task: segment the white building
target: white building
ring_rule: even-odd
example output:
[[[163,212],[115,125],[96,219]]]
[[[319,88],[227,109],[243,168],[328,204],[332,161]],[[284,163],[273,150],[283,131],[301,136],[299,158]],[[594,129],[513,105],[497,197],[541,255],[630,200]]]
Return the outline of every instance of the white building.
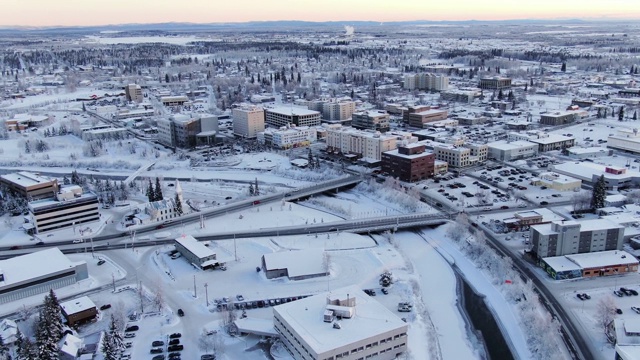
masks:
[[[305,126],[301,127],[293,126],[283,127],[279,129],[268,128],[257,134],[257,140],[259,143],[274,147],[274,148],[285,149],[308,146],[317,140],[317,132],[316,128],[309,127]]]
[[[346,120],[350,118],[355,110],[355,102],[348,100],[334,100],[329,102],[326,102],[322,105],[323,119],[331,121],[336,120]]]
[[[434,153],[437,160],[446,161],[450,167],[461,168],[473,165],[487,160],[488,154],[488,146],[485,144],[481,144],[467,143],[463,145],[460,145],[448,143],[432,143]]]
[[[449,78],[447,76],[428,73],[421,73],[419,74],[411,74],[405,75],[403,85],[405,89],[412,90],[416,89],[423,90],[427,90],[440,91],[447,90],[449,82]]]
[[[502,161],[508,161],[522,159],[532,157],[537,154],[538,144],[527,141],[507,141],[502,140],[489,143],[487,145],[489,149],[489,157],[495,159]]]
[[[203,269],[212,267],[218,264],[216,257],[216,253],[190,235],[183,235],[183,236],[175,239],[174,245],[183,257],[191,264],[193,264]]]
[[[317,360],[336,359],[347,360],[370,359],[389,360],[394,359],[407,350],[408,338],[408,325],[374,298],[365,295],[363,291],[354,286],[314,296],[273,307],[274,326],[287,350],[297,360]]]
[[[383,134],[369,130],[364,131],[355,129],[350,127],[335,126],[333,127],[327,127],[327,150],[344,154],[353,154],[366,159],[377,160],[381,160],[381,153],[392,150],[397,149],[397,136],[393,135]]]
[[[263,270],[267,279],[282,277],[287,277],[291,280],[300,280],[329,275],[328,265],[324,250],[317,248],[312,248],[308,249],[291,251],[282,251],[273,253],[263,254],[261,261]]]
[[[607,142],[607,147],[609,148],[621,150],[630,152],[635,153],[640,153],[640,136],[638,133],[638,129],[629,130],[627,129],[619,129],[616,134],[608,137]]]
[[[36,233],[41,233],[52,230],[68,227],[87,222],[98,221],[100,218],[98,207],[98,197],[92,193],[83,193],[82,188],[76,185],[69,185],[65,186],[61,186],[54,198],[40,200],[29,202],[28,207],[29,211]]]
[[[508,134],[508,139],[512,141],[523,140],[538,144],[538,153],[555,150],[560,150],[574,146],[575,142],[575,138],[571,136],[567,136],[558,134],[551,134],[540,131],[529,131],[522,133],[512,132]]]
[[[243,106],[245,107],[234,108],[232,112],[233,122],[233,131],[235,136],[250,139],[256,138],[258,133],[265,130],[265,113],[263,107],[251,106]]]
[[[0,260],[0,303],[5,303],[48,292],[51,289],[56,289],[74,284],[79,281],[88,278],[87,264],[84,260],[76,263],[70,261],[58,248],[51,248],[24,255],[18,256],[5,260]]]
[[[140,103],[144,100],[142,89],[140,85],[134,84],[129,84],[124,88],[127,101],[135,102]]]
[[[532,179],[532,184],[538,186],[545,186],[552,189],[560,191],[573,191],[581,188],[582,182],[581,180],[566,175],[562,175],[554,172],[545,172],[539,174],[537,178]]]
[[[265,122],[269,125],[278,128],[292,124],[298,126],[318,126],[321,122],[321,112],[316,111],[294,106],[275,106],[273,107],[269,107],[265,109]]]

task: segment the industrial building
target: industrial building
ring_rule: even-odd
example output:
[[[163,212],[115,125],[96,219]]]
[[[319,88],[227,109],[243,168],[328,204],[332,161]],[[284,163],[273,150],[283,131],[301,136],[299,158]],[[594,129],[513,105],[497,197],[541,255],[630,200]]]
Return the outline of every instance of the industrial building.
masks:
[[[89,275],[86,262],[82,261],[76,263],[72,262],[56,247],[23,255],[0,261],[0,304],[19,300],[28,297],[49,292],[52,289],[58,289],[62,287],[72,285],[81,280],[87,279]]]
[[[88,222],[97,221],[101,218],[98,208],[98,197],[94,194],[90,192],[84,193],[81,187],[74,185],[65,185],[60,188],[53,198],[45,199],[29,202],[28,207],[31,219],[36,233],[41,233],[66,227],[69,227]]]
[[[29,200],[35,200],[49,198],[53,197],[58,191],[59,186],[56,179],[50,179],[30,172],[22,171],[20,172],[0,175],[0,182],[19,195]]]
[[[312,248],[308,249],[291,251],[286,251],[264,254],[261,259],[261,265],[267,279],[271,279],[281,277],[286,277],[291,280],[300,280],[329,275],[327,259],[323,250],[318,248]]]
[[[336,290],[273,307],[274,325],[287,351],[295,360],[317,360],[336,359],[347,360],[370,359],[388,360],[395,359],[401,354],[407,351],[408,337],[408,325],[374,298],[367,295],[355,286]]]
[[[189,263],[199,267],[199,268],[204,269],[211,268],[219,265],[218,261],[216,258],[216,253],[190,235],[183,235],[183,236],[175,239],[174,244],[176,249]]]

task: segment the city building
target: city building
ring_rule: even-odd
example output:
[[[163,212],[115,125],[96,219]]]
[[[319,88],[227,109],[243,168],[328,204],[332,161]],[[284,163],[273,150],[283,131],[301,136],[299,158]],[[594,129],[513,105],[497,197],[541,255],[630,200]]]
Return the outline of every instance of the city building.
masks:
[[[430,152],[425,152],[426,145],[418,143],[414,143],[400,146],[395,150],[388,151],[382,153],[382,171],[399,180],[407,182],[414,182],[424,180],[433,176],[434,172],[435,155]]]
[[[168,107],[181,106],[188,102],[189,100],[187,96],[164,96],[160,98],[162,105]]]
[[[283,251],[265,254],[261,257],[261,265],[267,279],[271,279],[281,277],[286,277],[290,280],[299,280],[330,275],[325,251],[319,248],[311,248],[309,249],[290,251]]]
[[[437,91],[442,91],[447,90],[449,82],[448,76],[442,75],[438,75],[430,73],[421,73],[417,74],[409,74],[404,76],[403,87],[408,90],[412,90],[416,89],[420,90]]]
[[[640,135],[637,128],[632,129],[634,130],[624,129],[618,129],[615,135],[610,135],[607,139],[607,147],[613,149],[625,151],[636,154],[640,153]]]
[[[59,186],[56,179],[50,179],[30,172],[22,171],[20,172],[0,175],[0,182],[8,187],[8,188],[26,199],[35,200],[53,197],[58,191]]]
[[[144,98],[142,89],[140,85],[134,84],[130,84],[124,87],[126,100],[132,102],[140,103],[143,102]]]
[[[584,253],[543,258],[540,262],[540,265],[553,279],[558,280],[576,278],[585,278],[601,276],[619,275],[623,274],[632,273],[637,274],[639,261],[634,256],[624,251],[618,250],[612,250],[593,253]]]
[[[127,139],[128,135],[127,129],[123,128],[116,128],[108,126],[103,128],[93,129],[87,129],[86,132],[83,128],[82,134],[82,138],[84,141],[99,140],[114,140]]]
[[[349,119],[352,115],[355,110],[355,102],[350,100],[340,99],[342,100],[334,100],[322,103],[322,116],[324,120],[333,121],[338,120],[340,121]]]
[[[532,185],[539,186],[545,186],[548,188],[560,191],[573,191],[581,188],[582,182],[580,179],[574,178],[566,175],[562,175],[554,172],[545,172],[540,174],[536,177],[531,180]]]
[[[367,130],[367,129],[381,132],[382,133],[389,131],[390,127],[389,122],[390,118],[389,114],[383,111],[362,111],[360,112],[356,112],[352,114],[352,127],[361,130]]]
[[[422,128],[428,123],[447,119],[448,115],[447,110],[436,109],[432,109],[429,107],[417,107],[419,108],[410,107],[408,112],[403,115],[403,120],[410,126],[418,128]]]
[[[292,125],[278,129],[268,128],[257,134],[257,140],[259,143],[279,149],[285,149],[309,146],[309,145],[317,140],[317,132],[316,128],[308,127],[307,126],[299,127]]]
[[[307,109],[293,106],[279,106],[275,107],[270,107],[265,109],[265,122],[269,125],[278,128],[292,124],[298,126],[318,126],[321,122],[321,113],[317,111]]]
[[[537,156],[538,144],[527,141],[509,141],[501,140],[487,144],[489,151],[489,158],[490,158],[502,161],[507,161],[523,159]]]
[[[468,90],[452,89],[450,90],[442,91],[440,94],[440,99],[446,101],[467,103],[471,103],[480,96],[480,92],[476,90]]]
[[[232,109],[233,125],[233,131],[234,135],[242,138],[251,139],[256,138],[258,133],[265,130],[265,113],[263,107],[251,106],[245,106],[236,108]]]
[[[570,161],[559,164],[550,165],[550,169],[557,173],[570,176],[592,185],[596,183],[602,175],[604,178],[606,188],[616,191],[622,189],[640,186],[640,173],[636,170],[630,170],[625,167],[608,166],[589,161]]]
[[[140,119],[147,118],[151,117],[155,115],[155,111],[152,109],[127,109],[118,111],[111,117],[115,120]]]
[[[615,354],[614,359],[619,360],[634,360],[640,358],[640,320],[631,318],[624,318],[616,317],[612,322],[608,331],[612,333],[615,339]]]
[[[374,298],[367,295],[361,290],[353,286],[287,303],[273,307],[274,325],[287,351],[295,360],[319,360],[336,359],[347,360],[370,359],[389,360],[394,359],[407,350],[408,338],[408,325]]]
[[[432,143],[434,153],[437,160],[446,161],[449,167],[462,168],[477,164],[477,163],[486,161],[488,156],[488,146],[485,144],[481,144],[467,143],[463,145],[459,145],[448,143]]]
[[[218,118],[210,114],[197,114],[197,117],[193,117],[183,114],[176,114],[166,118],[157,120],[158,141],[164,145],[172,147],[183,148],[191,148],[200,145],[210,145],[214,143],[218,127]]]
[[[549,223],[553,221],[561,221],[563,218],[547,208],[541,208],[537,209],[515,212],[513,218],[507,218],[502,221],[503,223],[508,229],[517,231],[528,230],[531,225],[542,224]]]
[[[556,134],[551,134],[540,131],[529,131],[522,133],[512,132],[508,134],[508,140],[513,141],[522,140],[534,143],[538,145],[538,153],[556,150],[560,150],[569,148],[575,145],[575,138],[572,136],[568,136]]]
[[[58,289],[62,287],[72,285],[77,282],[89,278],[86,261],[74,262],[70,261],[57,247],[13,257],[5,260],[0,260],[0,304],[19,300],[28,297],[49,292],[52,289]]]
[[[212,268],[220,264],[216,258],[216,253],[202,243],[198,241],[191,235],[183,235],[180,237],[175,239],[174,244],[177,251],[190,263],[202,269]]]
[[[328,128],[326,143],[328,152],[342,154],[346,156],[352,155],[356,158],[363,158],[369,160],[381,160],[381,153],[397,148],[397,136],[387,134],[383,134],[369,130],[364,131],[348,127],[337,126]]]
[[[94,194],[90,192],[84,193],[81,187],[76,185],[62,185],[52,198],[44,199],[33,201],[28,203],[29,214],[36,233],[41,233],[66,227],[74,226],[83,223],[97,221],[101,218],[98,208],[98,197]]]
[[[4,123],[7,130],[10,131],[17,131],[15,130],[23,131],[30,128],[32,129],[37,128],[43,127],[51,123],[51,117],[46,115],[15,114],[12,119],[7,119]]]
[[[544,125],[555,126],[568,124],[574,122],[577,118],[578,113],[574,111],[565,111],[561,112],[557,111],[552,113],[541,114],[540,120],[540,124]]]
[[[546,224],[534,225],[530,227],[530,237],[532,244],[531,252],[538,259],[549,257],[592,252],[598,252],[612,250],[622,250],[624,235],[624,227],[609,220],[603,219],[592,219],[583,221],[556,221]]]
[[[67,301],[60,303],[61,312],[67,324],[71,327],[73,327],[77,325],[94,319],[98,315],[97,307],[89,297],[85,296],[80,298]]]
[[[480,79],[479,85],[480,89],[493,90],[499,90],[512,87],[511,86],[512,79],[503,77],[493,77],[489,78],[484,78]]]

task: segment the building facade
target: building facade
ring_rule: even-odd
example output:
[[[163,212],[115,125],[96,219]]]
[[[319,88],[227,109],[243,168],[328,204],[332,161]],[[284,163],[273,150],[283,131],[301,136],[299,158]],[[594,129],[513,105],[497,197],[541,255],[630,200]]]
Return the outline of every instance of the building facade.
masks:
[[[576,112],[572,112],[566,111],[568,112],[557,112],[542,114],[540,120],[540,124],[552,126],[564,125],[567,124],[572,123],[576,120],[577,114]]]
[[[74,185],[68,186],[56,194],[55,198],[33,201],[28,204],[29,213],[36,233],[41,233],[66,227],[70,227],[83,223],[97,221],[101,218],[98,208],[98,197],[92,193],[83,193],[82,188]]]
[[[142,89],[140,85],[134,84],[129,84],[124,88],[127,101],[141,103],[144,99]]]
[[[594,219],[585,221],[556,221],[546,224],[536,225],[530,226],[530,237],[532,244],[532,253],[539,259],[547,257],[612,250],[622,250],[624,234],[624,227],[611,221],[603,219]]]
[[[386,151],[392,150],[397,147],[397,136],[381,134],[378,132],[358,130],[350,127],[331,127],[327,129],[327,151],[335,153],[340,153],[344,155],[352,154],[361,158],[365,158],[375,160],[381,160],[381,154]]]
[[[430,73],[422,73],[418,74],[413,74],[405,75],[403,85],[405,89],[410,90],[418,89],[419,90],[438,91],[442,91],[447,90],[449,82],[449,78],[444,75],[438,75]]]
[[[234,135],[240,137],[248,139],[252,139],[256,138],[258,133],[265,130],[265,113],[263,107],[249,106],[244,106],[246,107],[234,108],[232,112],[233,116],[233,129]]]
[[[59,187],[56,179],[50,179],[30,172],[22,171],[15,173],[0,175],[0,183],[4,184],[11,190],[20,195],[26,199],[35,200],[49,198],[53,197],[58,191]]]
[[[265,108],[265,122],[269,125],[278,128],[292,124],[296,126],[318,126],[321,122],[321,113],[317,111],[292,106],[290,107],[281,106],[279,107]]]
[[[481,89],[494,90],[499,90],[512,87],[511,86],[512,79],[508,78],[498,77],[494,77],[490,78],[484,78],[480,79],[479,86]]]
[[[447,119],[448,115],[447,110],[436,109],[432,109],[429,107],[421,107],[419,108],[409,108],[408,112],[404,114],[403,118],[408,125],[414,127],[419,128],[423,128],[427,124],[433,122]]]
[[[528,141],[505,141],[501,140],[487,144],[489,151],[489,158],[490,158],[502,161],[508,161],[528,158],[536,156],[539,145]]]
[[[175,239],[174,244],[177,251],[191,264],[193,264],[203,269],[209,268],[218,265],[216,253],[210,249],[201,242],[198,241],[190,235],[183,235],[183,236]]]
[[[309,146],[309,145],[317,140],[317,132],[316,128],[291,126],[289,127],[284,127],[280,129],[275,129],[269,128],[262,132],[258,133],[257,140],[259,143],[279,149],[286,149]]]
[[[322,106],[323,119],[328,121],[341,120],[346,120],[350,118],[355,110],[355,102],[348,100],[337,100],[323,103]]]
[[[407,350],[408,338],[407,332],[408,326],[393,313],[356,287],[344,288],[329,293],[317,295],[273,307],[274,325],[287,351],[295,360],[348,360],[371,359],[388,360],[395,359]]]
[[[368,130],[366,129],[377,131],[384,133],[390,130],[389,122],[390,118],[389,114],[383,111],[365,111],[361,112],[357,112],[352,114],[352,127],[361,130]]]
[[[387,173],[391,176],[406,182],[414,182],[428,179],[434,175],[435,154],[429,152],[425,152],[426,145],[417,143],[404,146],[400,146],[395,150],[382,153],[382,171]]]

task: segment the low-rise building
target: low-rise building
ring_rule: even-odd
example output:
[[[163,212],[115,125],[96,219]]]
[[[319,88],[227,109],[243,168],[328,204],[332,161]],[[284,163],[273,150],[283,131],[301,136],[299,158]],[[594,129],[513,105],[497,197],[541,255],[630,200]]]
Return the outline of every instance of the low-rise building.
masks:
[[[538,145],[538,153],[556,150],[561,150],[569,148],[575,145],[575,138],[572,136],[568,136],[556,134],[551,134],[539,131],[528,131],[524,133],[520,133],[512,132],[508,134],[508,139],[512,141],[522,140],[534,143]]]
[[[601,219],[593,219],[582,221],[555,221],[547,224],[535,225],[531,226],[530,231],[530,236],[532,244],[532,254],[539,259],[550,257],[591,252],[598,252],[612,250],[622,250],[624,235],[624,227],[609,220]]]
[[[160,98],[160,99],[163,106],[171,107],[176,106],[181,106],[188,102],[189,100],[187,96],[164,96]]]
[[[490,158],[502,161],[509,161],[529,158],[537,155],[538,146],[539,145],[528,141],[509,141],[501,140],[487,144],[489,151],[489,158]]]
[[[607,189],[617,190],[627,188],[640,186],[640,173],[636,170],[630,170],[624,167],[607,166],[595,163],[591,161],[586,161],[578,162],[570,161],[564,163],[551,165],[550,169],[558,173],[579,179],[586,183],[594,185],[602,175],[605,181],[605,185]]]
[[[494,90],[499,90],[512,87],[511,86],[512,79],[504,77],[500,77],[496,76],[497,77],[484,78],[480,79],[479,86],[481,89]]]
[[[448,162],[449,167],[462,168],[486,161],[488,156],[488,148],[486,144],[463,143],[463,145],[459,145],[448,143],[432,143],[433,148],[436,159]]]
[[[333,359],[352,360],[372,358],[383,360],[392,360],[407,351],[408,337],[408,325],[374,298],[367,295],[361,290],[354,286],[333,291],[329,293],[312,296],[303,299],[273,307],[275,329],[280,335],[285,348],[295,360],[320,360]]]
[[[392,150],[397,147],[397,136],[371,131],[363,131],[348,127],[337,126],[327,128],[327,151],[335,153],[340,153],[344,155],[354,155],[357,157],[381,161],[381,154],[386,151]]]
[[[610,325],[609,330],[613,335],[615,339],[615,360],[634,360],[640,358],[640,320],[629,317],[627,318],[620,318],[618,317],[614,319]]]
[[[318,126],[321,122],[321,112],[316,111],[294,106],[275,106],[265,108],[265,122],[269,125],[278,128],[292,124],[296,126]]]
[[[453,89],[449,90],[440,92],[440,99],[446,101],[458,102],[467,103],[472,103],[476,98],[480,96],[480,92],[473,90],[466,90]]]
[[[202,269],[212,268],[219,265],[215,252],[201,242],[197,241],[192,235],[184,235],[175,239],[174,244],[177,251],[190,263]]]
[[[317,132],[316,128],[304,126],[302,128],[292,125],[278,129],[268,128],[257,134],[257,140],[259,143],[279,149],[286,149],[309,146],[309,145],[317,140]]]
[[[329,269],[328,258],[322,249],[310,248],[310,249],[290,251],[284,251],[264,254],[261,260],[262,268],[267,279],[271,279],[281,277],[286,277],[291,280],[300,280],[329,275]]]
[[[555,112],[541,114],[540,120],[540,124],[552,126],[564,125],[566,124],[573,123],[577,118],[577,112],[573,111],[565,111],[561,112],[557,111]]]
[[[390,118],[389,114],[384,111],[362,111],[360,112],[356,112],[352,114],[352,127],[361,130],[367,130],[367,129],[381,132],[382,133],[389,131],[390,127],[389,122]]]
[[[28,203],[28,207],[30,215],[36,233],[41,233],[66,227],[74,226],[78,224],[96,221],[100,220],[100,214],[98,208],[98,197],[94,194],[90,192],[84,193],[81,187],[74,185],[65,185],[60,188],[53,198],[44,199],[33,201]]]
[[[58,289],[62,287],[72,285],[89,277],[86,261],[74,262],[70,261],[57,247],[13,257],[5,260],[0,260],[0,304],[19,300],[24,298],[49,292],[52,289]]]
[[[634,256],[624,251],[618,250],[612,250],[595,253],[583,253],[552,257],[543,258],[540,263],[541,267],[555,280],[584,277],[587,278],[601,276],[619,275],[633,273],[637,274],[639,261]]]
[[[610,135],[607,139],[607,147],[613,149],[621,150],[629,152],[636,154],[640,153],[640,135],[637,128],[632,129],[634,130],[624,129],[619,129],[615,135]]]
[[[581,188],[582,182],[580,179],[574,178],[566,175],[562,175],[554,172],[543,172],[545,173],[540,173],[537,177],[531,180],[531,183],[536,186],[545,186],[552,189],[560,191],[573,191]]]
[[[432,177],[434,174],[435,155],[430,152],[425,152],[426,145],[418,143],[414,143],[400,146],[396,149],[382,153],[382,171],[387,173],[391,176],[406,182],[414,182],[423,180]]]
[[[408,125],[414,127],[419,128],[423,128],[426,124],[437,121],[447,119],[448,115],[447,110],[435,109],[430,108],[425,110],[421,111],[406,113],[405,116],[407,120]]]
[[[67,301],[60,303],[61,312],[67,324],[71,327],[95,319],[98,313],[97,307],[89,297],[83,295],[83,297]]]
[[[59,187],[56,179],[52,179],[30,172],[22,171],[20,172],[0,175],[0,183],[6,185],[11,190],[25,198],[31,200],[35,200],[54,197],[57,192]]]

